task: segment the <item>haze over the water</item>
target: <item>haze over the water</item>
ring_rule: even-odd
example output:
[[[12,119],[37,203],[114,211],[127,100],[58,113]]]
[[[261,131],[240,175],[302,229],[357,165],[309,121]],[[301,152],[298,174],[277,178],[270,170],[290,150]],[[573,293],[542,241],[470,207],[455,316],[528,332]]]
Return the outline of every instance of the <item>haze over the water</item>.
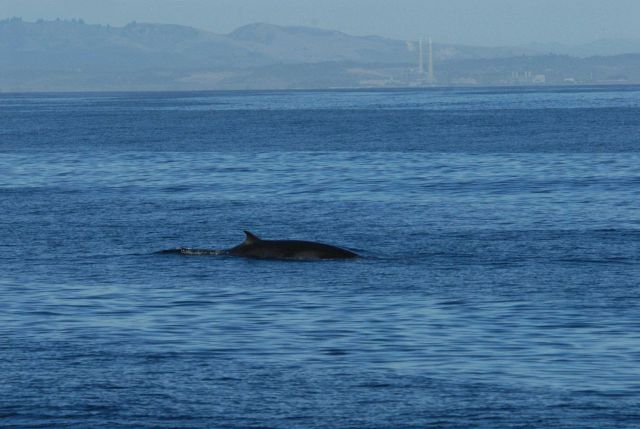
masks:
[[[26,20],[82,18],[89,23],[123,25],[132,21],[181,24],[225,34],[240,26],[256,22],[264,22],[282,25],[314,26],[342,31],[356,35],[378,35],[400,39],[416,39],[422,36],[430,36],[442,42],[482,45],[518,45],[534,43],[550,43],[579,44],[601,39],[640,39],[640,0],[545,0],[525,1],[503,0],[397,0],[393,2],[386,0],[129,0],[0,0],[0,19],[18,16]]]

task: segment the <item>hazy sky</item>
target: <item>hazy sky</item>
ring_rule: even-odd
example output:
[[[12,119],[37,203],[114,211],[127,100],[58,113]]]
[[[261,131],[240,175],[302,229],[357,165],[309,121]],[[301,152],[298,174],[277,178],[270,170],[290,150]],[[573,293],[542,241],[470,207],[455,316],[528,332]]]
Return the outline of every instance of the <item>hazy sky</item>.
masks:
[[[303,25],[334,29],[357,35],[375,34],[400,39],[415,39],[421,36],[431,36],[437,41],[484,45],[515,45],[536,42],[555,42],[577,44],[604,38],[640,38],[640,0],[0,0],[0,19],[21,15],[25,20],[82,18],[89,23],[123,25],[131,21],[184,24],[220,33],[227,33],[242,25],[255,22],[265,22],[284,25]]]

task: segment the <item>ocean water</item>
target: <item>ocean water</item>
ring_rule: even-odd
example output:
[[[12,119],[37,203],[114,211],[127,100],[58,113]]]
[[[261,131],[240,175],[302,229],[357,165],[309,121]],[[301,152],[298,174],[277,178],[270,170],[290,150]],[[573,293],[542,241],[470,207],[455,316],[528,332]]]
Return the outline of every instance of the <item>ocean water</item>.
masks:
[[[63,94],[0,94],[0,427],[226,428],[640,428],[640,87],[574,87],[522,89]],[[365,257],[351,261],[293,262],[155,254],[179,246],[225,249],[242,242],[245,228],[265,238],[317,240],[353,249]]]

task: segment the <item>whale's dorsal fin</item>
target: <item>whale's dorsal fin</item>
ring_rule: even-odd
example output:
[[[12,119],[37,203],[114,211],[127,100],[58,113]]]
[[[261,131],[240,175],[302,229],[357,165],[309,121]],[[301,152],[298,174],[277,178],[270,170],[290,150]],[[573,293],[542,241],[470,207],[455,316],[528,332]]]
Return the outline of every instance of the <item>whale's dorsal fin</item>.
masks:
[[[250,232],[246,230],[244,232],[246,236],[246,238],[243,244],[250,245],[255,243],[256,242],[260,241],[260,237],[259,239],[257,236]]]

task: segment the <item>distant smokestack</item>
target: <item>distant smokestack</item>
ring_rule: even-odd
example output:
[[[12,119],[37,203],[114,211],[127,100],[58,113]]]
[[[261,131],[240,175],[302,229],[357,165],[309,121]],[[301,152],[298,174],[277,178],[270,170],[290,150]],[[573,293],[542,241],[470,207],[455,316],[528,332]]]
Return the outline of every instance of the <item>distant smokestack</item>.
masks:
[[[420,76],[423,76],[424,72],[424,68],[423,49],[423,40],[424,39],[420,38],[419,43],[419,63],[418,72]]]
[[[428,83],[432,84],[435,83],[435,76],[434,71],[433,56],[432,41],[430,37],[429,40],[429,54],[428,75]]]

